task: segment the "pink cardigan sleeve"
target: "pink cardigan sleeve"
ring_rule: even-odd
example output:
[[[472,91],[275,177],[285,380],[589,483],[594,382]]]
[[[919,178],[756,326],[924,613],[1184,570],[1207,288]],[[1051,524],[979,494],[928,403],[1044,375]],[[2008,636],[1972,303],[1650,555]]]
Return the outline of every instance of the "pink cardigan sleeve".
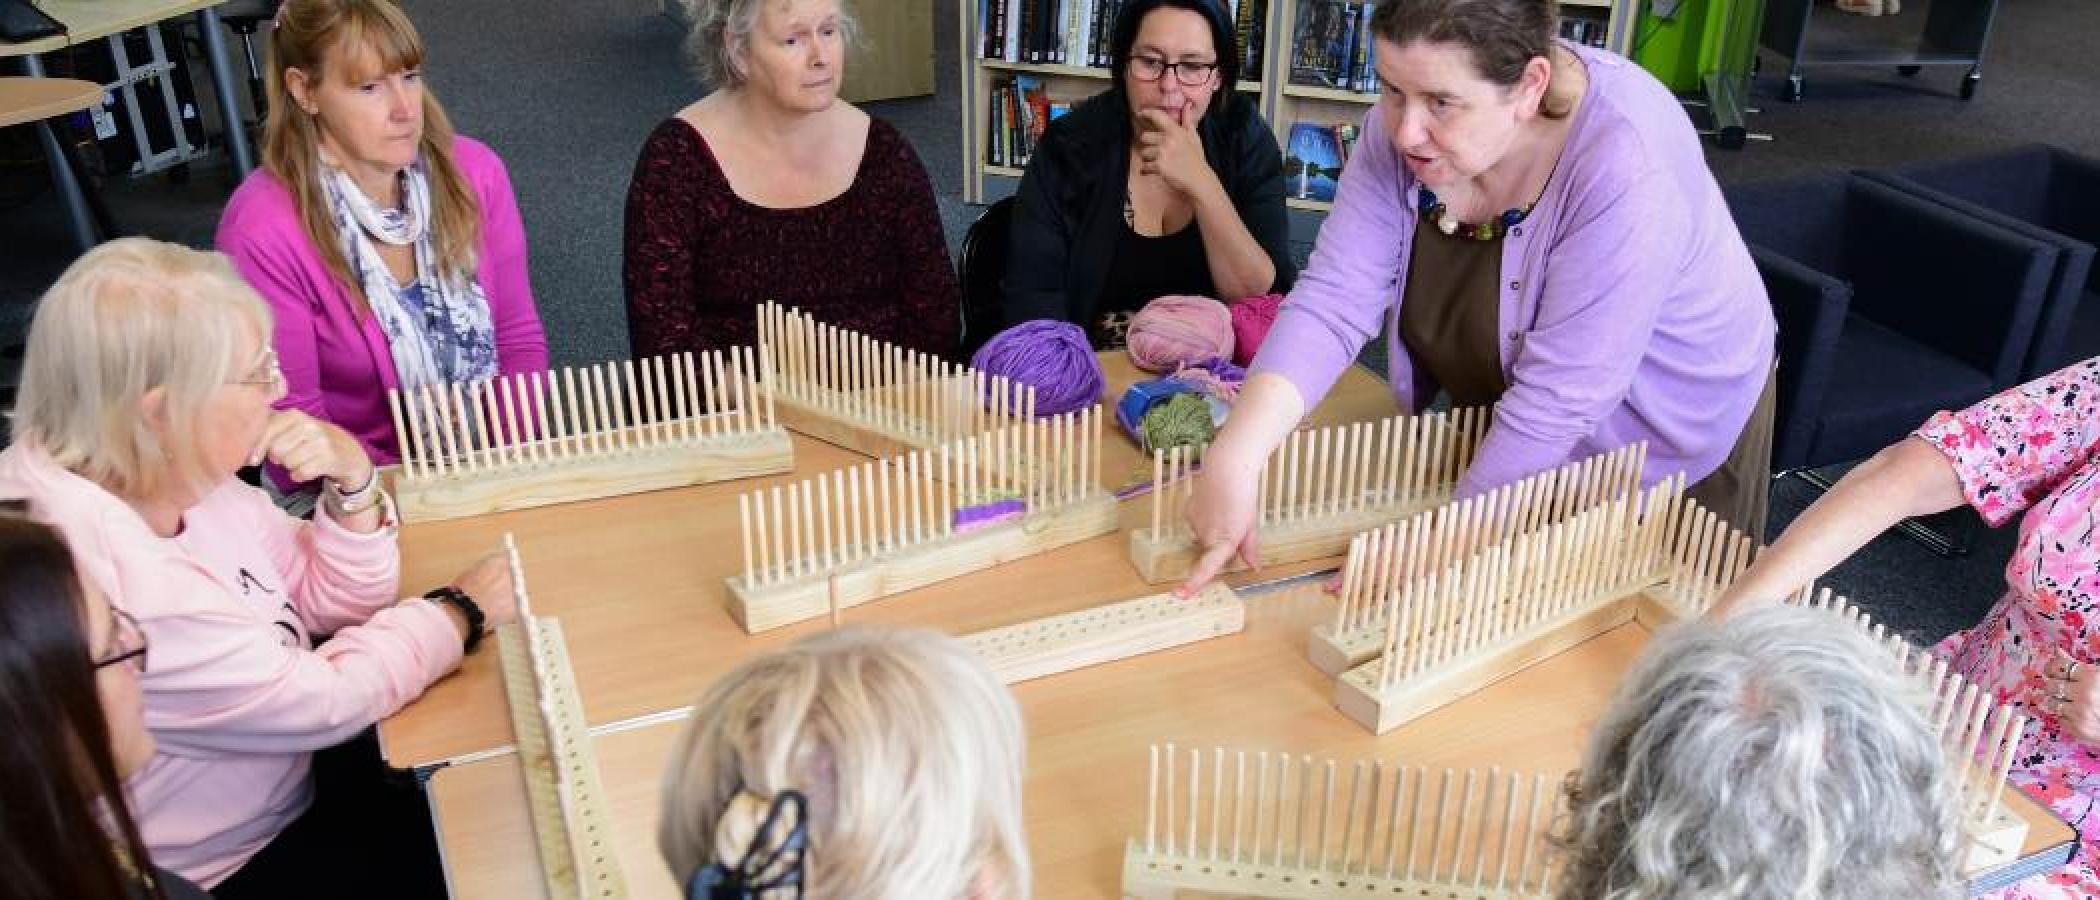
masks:
[[[515,194],[504,163],[488,146],[462,137],[456,145],[460,163],[475,184],[483,209],[483,257],[478,268],[494,326],[499,369],[504,374],[545,370],[548,358],[547,345],[530,283],[526,235]]]
[[[317,346],[318,304],[338,292],[337,286],[316,281],[328,275],[313,252],[285,189],[266,171],[258,170],[242,183],[223,211],[215,237],[216,248],[230,258],[236,269],[269,305],[274,320],[272,341],[286,380],[287,394],[277,405],[278,409],[298,409],[326,421],[332,421],[320,383]]]

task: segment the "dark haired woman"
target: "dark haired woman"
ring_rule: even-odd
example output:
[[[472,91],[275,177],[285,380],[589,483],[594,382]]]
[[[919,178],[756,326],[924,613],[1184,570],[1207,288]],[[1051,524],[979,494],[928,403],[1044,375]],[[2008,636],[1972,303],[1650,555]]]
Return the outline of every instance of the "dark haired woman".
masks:
[[[1190,521],[1208,550],[1190,583],[1199,587],[1236,551],[1250,554],[1256,470],[1381,328],[1387,335],[1390,381],[1402,409],[1425,409],[1441,387],[1457,405],[1493,405],[1492,425],[1456,492],[1465,498],[1557,465],[1641,441],[1647,443],[1646,485],[1682,473],[1701,502],[1760,539],[1769,470],[1770,391],[1775,329],[1764,288],[1679,103],[1655,78],[1622,57],[1557,40],[1554,0],[1386,0],[1371,18],[1382,97],[1371,110],[1309,264],[1257,356],[1233,415],[1205,459],[1206,472],[1191,506]]]
[[[77,578],[70,552],[55,530],[23,518],[20,500],[0,505],[0,734],[0,768],[13,776],[0,780],[0,881],[7,897],[28,900],[202,900],[207,895],[190,883],[152,866],[124,796],[123,781],[151,760],[156,747],[144,724],[140,675],[146,664],[146,643],[136,624]]]
[[[1239,62],[1229,21],[1216,0],[1132,0],[1119,15],[1112,36],[1112,86],[1050,124],[1034,151],[1017,194],[1004,289],[1006,323],[1057,318],[1086,327],[1098,347],[1112,345],[1121,337],[1115,323],[1156,296],[1190,293],[1229,301],[1288,289],[1292,276],[1281,160],[1273,133],[1248,99],[1235,96]]]

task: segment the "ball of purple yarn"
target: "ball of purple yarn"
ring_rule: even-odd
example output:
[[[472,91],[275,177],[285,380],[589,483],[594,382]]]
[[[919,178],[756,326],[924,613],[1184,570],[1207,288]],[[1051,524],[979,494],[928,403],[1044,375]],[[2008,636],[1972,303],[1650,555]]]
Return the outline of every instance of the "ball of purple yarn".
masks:
[[[1036,413],[1040,416],[1056,415],[1080,409],[1095,403],[1105,388],[1106,377],[1084,330],[1071,323],[1048,319],[1025,322],[994,335],[972,358],[972,367],[989,375],[1001,376],[1035,388]]]
[[[1223,304],[1207,297],[1188,295],[1169,295],[1154,299],[1132,317],[1126,337],[1127,349],[1133,364],[1146,371],[1156,373],[1167,372],[1180,365],[1220,357],[1231,358],[1234,346],[1231,314]]]

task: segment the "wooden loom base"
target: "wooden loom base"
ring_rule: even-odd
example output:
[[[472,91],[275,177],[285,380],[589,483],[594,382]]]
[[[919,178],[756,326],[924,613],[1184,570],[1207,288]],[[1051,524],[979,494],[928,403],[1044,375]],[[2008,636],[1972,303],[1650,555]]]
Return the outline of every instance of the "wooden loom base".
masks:
[[[889,458],[928,448],[964,435],[964,424],[989,415],[981,411],[972,397],[968,380],[957,379],[940,389],[944,402],[935,412],[936,422],[917,422],[920,426],[933,427],[944,421],[955,423],[955,428],[917,431],[907,428],[886,427],[839,409],[827,408],[784,390],[775,392],[772,398],[777,421],[790,430],[871,458]],[[895,408],[903,394],[895,389],[878,388],[856,393],[836,393],[843,403],[865,401]],[[829,393],[811,383],[776,375],[783,387],[794,385],[799,391]],[[916,417],[899,416],[910,421]]]
[[[1393,897],[1480,900],[1529,900],[1539,893],[1509,886],[1494,889],[1492,873],[1476,888],[1469,879],[1449,881],[1391,878],[1368,874],[1339,875],[1308,865],[1263,864],[1188,854],[1148,853],[1140,842],[1133,841],[1126,847],[1121,896],[1143,900],[1172,900],[1182,891],[1197,891],[1207,895],[1288,898],[1292,900],[1339,900],[1343,898]]]
[[[1239,595],[1221,582],[1214,582],[1194,597],[1184,600],[1171,593],[1159,593],[971,634],[962,638],[1003,681],[1010,684],[1154,652],[1244,630],[1247,606]]]
[[[558,620],[542,618],[536,621],[547,649],[546,684],[537,686],[551,693],[548,704],[558,721],[543,722],[523,626],[513,622],[496,630],[501,669],[544,882],[549,897],[626,897],[624,878],[617,859],[599,771]],[[563,814],[558,781],[569,778],[575,821]],[[562,734],[548,734],[549,724]]]
[[[938,439],[931,435],[921,437],[841,418],[837,414],[821,412],[816,408],[781,396],[776,398],[776,412],[779,423],[792,431],[871,458],[886,459],[914,452],[936,443]]]
[[[1098,491],[1084,499],[1026,516],[1021,520],[993,525],[898,549],[882,555],[840,567],[834,572],[822,572],[762,586],[751,586],[742,574],[728,579],[730,614],[747,632],[753,634],[828,614],[830,608],[829,583],[835,573],[838,587],[837,605],[842,609],[1037,554],[1118,530],[1119,508],[1114,496]]]
[[[1384,640],[1384,625],[1382,621],[1375,624],[1344,631],[1338,635],[1330,623],[1320,623],[1311,629],[1308,640],[1308,658],[1317,669],[1325,674],[1337,677],[1376,658]],[[1652,629],[1676,623],[1684,618],[1677,605],[1644,592],[1628,601],[1633,604],[1633,619]]]
[[[1262,526],[1258,542],[1258,565],[1270,566],[1345,555],[1352,540],[1364,531],[1371,530],[1433,507],[1441,501],[1426,496],[1415,502],[1381,504],[1348,512]],[[1178,522],[1163,536],[1155,536],[1150,528],[1132,529],[1128,542],[1131,561],[1146,582],[1154,584],[1185,580],[1200,555],[1200,549]],[[1246,567],[1235,557],[1228,564],[1224,572],[1243,571]]]
[[[1965,828],[1969,844],[1961,871],[1965,876],[2010,863],[2019,858],[2030,828],[2027,821],[2011,811],[2004,803],[1993,801],[1990,818],[1982,823],[1969,823]],[[2001,789],[2010,791],[2019,789],[2009,784]]]
[[[1376,686],[1382,659],[1374,659],[1346,672],[1337,681],[1335,704],[1345,715],[1377,734],[1384,734],[1403,724],[1441,708],[1632,620],[1632,608],[1621,601],[1601,604],[1586,604],[1527,630],[1527,636],[1486,652],[1474,653],[1382,690]]]
[[[786,431],[777,428],[751,435],[704,438],[698,442],[632,449],[524,464],[501,470],[469,471],[454,470],[446,474],[409,477],[393,467],[390,488],[403,522],[429,522],[788,472],[793,468],[793,448]]]

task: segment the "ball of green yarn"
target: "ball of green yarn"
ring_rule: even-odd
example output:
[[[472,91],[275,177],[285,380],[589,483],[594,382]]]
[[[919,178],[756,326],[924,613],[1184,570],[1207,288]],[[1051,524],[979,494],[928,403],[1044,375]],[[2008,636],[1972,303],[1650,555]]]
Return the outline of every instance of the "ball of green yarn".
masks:
[[[1199,393],[1187,392],[1176,394],[1147,413],[1140,423],[1145,446],[1149,451],[1182,446],[1203,447],[1215,437],[1216,428],[1211,416],[1210,405]]]

